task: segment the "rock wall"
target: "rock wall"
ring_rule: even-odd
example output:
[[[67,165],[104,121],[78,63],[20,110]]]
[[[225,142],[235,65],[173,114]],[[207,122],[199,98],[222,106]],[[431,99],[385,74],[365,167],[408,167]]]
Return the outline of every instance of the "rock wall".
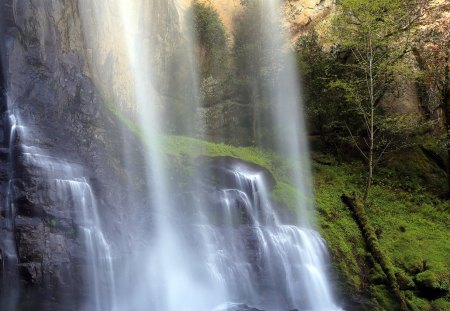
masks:
[[[119,223],[133,220],[126,217],[129,199],[121,190],[128,184],[123,161],[123,141],[127,142],[128,152],[135,158],[130,173],[139,178],[142,164],[140,146],[135,137],[119,124],[105,104],[100,86],[96,85],[102,72],[97,63],[93,65],[89,44],[84,31],[80,6],[82,2],[75,0],[11,0],[0,3],[2,22],[1,34],[2,94],[0,105],[0,208],[1,246],[6,247],[5,240],[11,237],[14,265],[6,266],[2,264],[1,275],[14,275],[18,278],[16,286],[12,277],[6,285],[17,298],[0,309],[13,310],[31,305],[37,310],[78,310],[86,292],[85,282],[86,254],[80,232],[79,208],[70,199],[58,196],[58,180],[78,182],[83,179],[91,188],[97,202],[103,229],[119,244],[127,237],[118,231]],[[0,254],[5,254],[5,249],[1,249]],[[0,256],[0,261],[4,260],[6,256]],[[6,289],[0,284],[0,291]]]
[[[292,0],[285,2],[285,10],[286,22],[285,20],[286,28],[290,30],[292,37],[292,42],[296,42],[301,34],[318,25],[327,22],[332,14],[335,6],[336,0]]]
[[[167,73],[170,69],[171,56],[179,43],[181,26],[178,13],[173,1],[161,0],[150,1],[146,0],[133,1],[125,4],[119,0],[101,0],[93,2],[83,2],[79,7],[78,13],[81,23],[82,33],[85,44],[85,57],[89,65],[90,73],[99,89],[108,99],[113,104],[132,117],[136,109],[132,66],[142,66],[146,60],[140,59],[138,65],[132,64],[130,50],[143,49],[141,58],[150,58],[150,65],[155,76],[166,78],[146,82],[156,84],[156,88],[162,94],[170,93]],[[130,47],[130,36],[137,36],[142,43],[140,47]],[[125,7],[128,12],[123,12]]]

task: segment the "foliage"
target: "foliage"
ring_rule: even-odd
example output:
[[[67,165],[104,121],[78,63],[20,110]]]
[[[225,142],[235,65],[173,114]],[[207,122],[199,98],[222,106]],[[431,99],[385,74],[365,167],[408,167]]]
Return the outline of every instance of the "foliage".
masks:
[[[357,200],[344,194],[341,198],[348,207],[352,210],[355,220],[358,224],[363,235],[367,246],[371,254],[381,268],[386,277],[388,285],[392,291],[393,295],[398,301],[401,310],[407,310],[409,309],[404,296],[400,289],[394,267],[391,262],[390,257],[385,254],[380,246],[377,235],[377,232],[371,224],[364,207],[364,205],[360,204]]]
[[[341,143],[340,139],[348,133],[343,130],[343,124],[342,120],[351,119],[347,112],[349,109],[345,107],[346,103],[341,92],[331,86],[331,82],[337,79],[341,69],[336,58],[329,52],[324,49],[315,30],[313,29],[299,39],[296,45],[297,56],[297,60],[302,78],[303,90],[306,111],[312,134],[319,134],[323,145],[329,147],[334,146],[335,153]]]
[[[449,214],[450,202],[439,200],[427,187],[427,177],[422,175],[434,174],[425,157],[418,151],[409,153],[413,158],[400,156],[398,163],[392,167],[387,167],[374,178],[373,194],[366,203],[371,207],[366,210],[367,216],[375,230],[380,248],[390,257],[401,288],[414,310],[447,310],[449,306],[448,293],[441,291],[439,298],[433,301],[417,296],[422,293],[421,288],[417,286],[422,280],[438,280],[439,287],[445,287],[450,265],[447,255],[450,251],[448,229],[450,222]],[[340,200],[340,195],[345,192],[357,192],[364,182],[364,168],[359,162],[341,163],[334,161],[330,155],[314,154],[313,158],[318,160],[314,162],[315,194],[320,230],[329,247],[334,268],[339,277],[340,287],[347,298],[366,294],[371,300],[366,310],[394,310],[396,305],[385,285],[385,277],[366,249],[360,230],[351,213]],[[274,198],[289,206],[296,206],[296,199],[299,195],[287,181],[290,167],[275,154],[252,147],[235,147],[223,144],[216,144],[188,137],[167,135],[162,137],[164,151],[171,166],[184,167],[191,162],[187,159],[194,159],[201,156],[229,156],[239,158],[259,165],[269,170],[275,178],[277,185],[272,194]],[[143,138],[138,128],[124,116],[110,107],[121,122],[140,138]],[[445,179],[445,175],[432,175],[437,184]],[[413,167],[422,174],[408,174],[408,167]],[[406,187],[399,181],[407,181],[410,186]],[[401,163],[406,169],[398,168]],[[426,275],[419,275],[427,270]]]
[[[226,72],[227,64],[229,61],[228,37],[224,26],[217,12],[214,8],[207,4],[195,0],[191,8],[192,12],[193,26],[199,47],[199,58],[202,76],[206,78],[211,76],[217,78],[222,78]]]
[[[352,143],[367,162],[367,180],[363,201],[366,200],[371,186],[374,169],[387,151],[392,148],[397,150],[410,145],[406,139],[411,133],[415,126],[414,122],[406,121],[404,116],[389,116],[382,105],[382,101],[387,92],[392,91],[395,82],[411,75],[412,71],[406,57],[410,51],[411,44],[409,32],[420,14],[420,2],[411,2],[407,0],[379,0],[369,1],[341,0],[339,4],[339,13],[334,21],[334,32],[342,48],[348,52],[347,61],[343,64],[344,74],[330,84],[331,86],[342,91],[354,114],[360,120],[358,124],[346,125]]]
[[[433,301],[422,297],[423,293],[416,281],[417,275],[427,270],[438,280],[449,280],[450,262],[446,256],[450,251],[448,243],[450,219],[447,211],[449,203],[437,198],[427,187],[428,174],[433,173],[427,164],[423,164],[417,171],[411,170],[409,179],[418,187],[408,189],[398,184],[407,177],[407,169],[397,173],[398,166],[386,167],[375,175],[372,196],[368,199],[366,213],[377,233],[379,245],[391,259],[397,276],[401,288],[414,310],[431,310],[432,306],[437,310],[447,310],[449,306],[448,294],[441,292],[442,298]],[[384,277],[366,252],[361,233],[350,211],[340,202],[339,197],[343,192],[356,192],[364,183],[364,167],[358,162],[327,165],[314,161],[314,173],[316,189],[315,194],[321,232],[328,244],[333,260],[333,264],[339,275],[346,297],[358,294],[366,294],[372,297],[371,305],[367,306],[367,310],[395,310],[396,303],[391,299],[389,291],[386,287]],[[408,168],[414,159],[400,156],[398,161]],[[436,179],[436,184],[445,181],[445,175],[431,177]],[[415,284],[411,290],[411,281]],[[314,158],[323,157],[315,154]],[[421,158],[420,162],[427,161]]]

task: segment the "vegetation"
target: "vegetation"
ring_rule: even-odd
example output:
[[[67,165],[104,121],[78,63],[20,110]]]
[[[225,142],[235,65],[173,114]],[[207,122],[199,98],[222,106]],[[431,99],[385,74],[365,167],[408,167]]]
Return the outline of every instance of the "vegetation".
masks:
[[[226,74],[227,62],[229,62],[228,45],[228,40],[225,28],[217,12],[209,5],[196,1],[195,0],[191,8],[192,12],[193,26],[197,39],[199,51],[199,57],[201,72],[202,76],[206,77],[213,76],[211,77],[221,78]]]
[[[408,150],[408,158],[398,153],[399,161],[394,157],[374,175],[373,194],[366,202],[367,208],[358,210],[364,214],[364,227],[370,228],[361,230],[361,226],[354,214],[341,200],[342,193],[356,193],[365,183],[364,167],[358,160],[337,161],[332,155],[319,152],[313,154],[314,176],[316,189],[315,195],[320,231],[328,243],[335,271],[339,277],[339,286],[347,300],[361,296],[368,296],[371,300],[361,305],[364,310],[397,310],[398,304],[391,294],[392,281],[396,282],[401,295],[411,310],[447,310],[450,306],[450,295],[449,280],[450,262],[446,256],[450,252],[448,227],[450,223],[450,202],[440,199],[435,195],[442,190],[442,183],[446,177],[443,170],[419,148]],[[275,178],[276,186],[272,193],[274,199],[288,206],[296,206],[299,195],[287,181],[289,166],[274,154],[254,147],[235,147],[223,144],[217,144],[182,136],[163,136],[164,152],[169,156],[171,165],[183,168],[202,156],[231,156],[259,165],[269,170]],[[116,114],[136,135],[140,136],[139,130],[116,112]],[[366,237],[373,245],[367,244],[361,232],[365,232]],[[352,307],[358,302],[350,302]],[[379,255],[387,259],[380,260]]]
[[[373,299],[366,309],[395,310],[401,305],[403,309],[420,310],[449,310],[449,260],[445,257],[450,253],[445,241],[449,238],[449,203],[440,196],[446,190],[445,179],[450,185],[450,167],[443,159],[448,158],[448,135],[446,108],[448,97],[448,40],[449,34],[448,3],[436,1],[348,1],[340,1],[332,32],[324,34],[334,45],[324,47],[314,30],[302,37],[297,45],[299,62],[304,77],[307,109],[312,131],[320,135],[322,144],[319,150],[331,152],[340,161],[325,159],[321,154],[316,164],[316,196],[322,232],[329,244],[335,265],[345,283],[352,289],[346,296],[356,291],[367,292]],[[421,92],[421,106],[424,111],[424,118],[411,119],[411,114],[393,112],[391,108],[397,104],[394,94],[404,81],[416,82]],[[346,205],[352,207],[352,212],[342,207],[338,197],[345,193],[359,194],[364,188],[364,207],[345,196]],[[366,175],[364,168],[354,157],[359,152],[366,164]],[[393,290],[394,295],[389,294],[386,284]],[[373,170],[378,163],[377,171]]]
[[[373,227],[371,241],[377,241],[377,247],[390,260],[389,269],[394,272],[400,288],[408,303],[409,308],[413,310],[447,310],[450,306],[448,285],[450,265],[447,255],[450,251],[447,241],[449,237],[448,229],[450,218],[448,213],[450,206],[449,202],[436,198],[432,188],[424,187],[427,174],[434,174],[433,169],[439,169],[431,162],[427,170],[421,170],[422,176],[405,174],[412,161],[426,161],[419,148],[415,157],[401,163],[407,169],[401,172],[397,166],[383,167],[384,171],[374,175],[373,195],[367,201],[368,208],[359,210],[367,214],[366,223]],[[388,279],[370,247],[368,247],[352,212],[339,200],[343,192],[356,192],[365,182],[363,165],[358,162],[344,163],[322,164],[324,155],[315,153],[314,171],[316,190],[315,194],[321,231],[329,246],[333,259],[333,263],[340,277],[343,287],[347,289],[344,296],[349,297],[358,293],[368,295],[372,299],[364,309],[371,310],[396,310],[398,306],[389,289]],[[441,174],[439,180],[445,182],[445,175]],[[440,290],[443,286],[448,290]],[[428,280],[423,282],[422,277]]]
[[[359,126],[352,129],[347,123],[345,126],[355,147],[365,159],[367,164],[367,180],[363,197],[363,203],[367,199],[372,182],[373,171],[388,149],[393,148],[397,150],[405,146],[404,142],[405,138],[414,127],[414,120],[409,120],[404,116],[398,116],[386,115],[382,105],[382,101],[387,92],[391,91],[396,80],[411,76],[412,71],[408,67],[407,56],[411,46],[409,33],[420,11],[420,5],[404,0],[385,0],[365,1],[343,0],[339,6],[339,12],[334,22],[335,32],[338,42],[348,53],[347,63],[343,64],[345,72],[342,76],[332,82],[333,86],[340,89],[349,103],[355,115],[361,119]]]
[[[411,157],[403,159],[400,163],[393,160],[374,176],[373,195],[367,201],[368,208],[358,210],[366,214],[366,224],[370,229],[369,240],[375,244],[368,248],[358,223],[352,211],[339,199],[344,192],[357,192],[365,182],[364,166],[355,160],[349,163],[340,163],[331,156],[321,153],[314,153],[314,174],[316,189],[315,195],[320,229],[329,246],[336,272],[340,276],[341,284],[346,297],[365,295],[370,297],[370,302],[363,306],[366,310],[397,310],[398,304],[391,294],[392,281],[399,285],[395,285],[411,310],[445,310],[450,306],[448,281],[450,277],[450,262],[446,256],[450,251],[447,229],[450,223],[450,202],[437,198],[435,194],[439,192],[441,184],[445,179],[445,173],[423,153],[419,147],[409,151]],[[278,183],[272,194],[275,199],[288,206],[295,206],[299,194],[287,183],[285,178],[289,169],[276,155],[253,147],[235,147],[223,144],[216,144],[180,136],[165,136],[165,151],[181,165],[187,164],[186,158],[194,159],[203,156],[231,156],[260,165],[271,171]],[[428,178],[437,179],[437,184],[427,184]],[[378,256],[384,257],[380,266]]]
[[[325,50],[321,43],[317,33],[314,29],[300,38],[296,46],[298,51],[297,56],[297,60],[303,82],[304,99],[306,104],[306,113],[308,118],[309,128],[312,135],[319,135],[323,146],[327,146],[327,150],[334,153],[336,155],[345,142],[343,138],[349,133],[345,131],[342,120],[351,120],[351,109],[349,109],[342,93],[336,88],[331,86],[332,81],[338,79],[339,73],[342,72],[339,63],[333,55]]]
[[[264,74],[268,66],[266,57],[262,48],[264,35],[262,27],[260,27],[263,17],[259,2],[252,0],[242,2],[244,9],[242,13],[236,17],[235,23],[235,27],[233,52],[235,67],[234,95],[239,101],[252,107],[252,115],[250,128],[254,143],[258,142],[258,138],[262,133],[258,130],[261,130],[265,112],[267,108],[266,101],[264,94]]]

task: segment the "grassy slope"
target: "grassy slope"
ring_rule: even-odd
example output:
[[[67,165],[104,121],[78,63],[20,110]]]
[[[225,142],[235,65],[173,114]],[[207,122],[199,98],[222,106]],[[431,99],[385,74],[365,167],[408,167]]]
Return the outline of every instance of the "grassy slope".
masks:
[[[449,296],[431,302],[416,296],[416,285],[420,285],[424,282],[434,282],[433,286],[448,287],[450,264],[449,202],[440,201],[436,195],[421,187],[421,182],[414,169],[409,177],[395,167],[395,171],[384,169],[383,173],[390,173],[390,178],[377,178],[370,197],[367,212],[372,224],[376,229],[382,250],[390,257],[397,270],[397,274],[403,288],[412,305],[418,310],[450,310]],[[384,285],[384,277],[377,265],[371,264],[371,257],[366,252],[359,229],[353,220],[350,212],[341,204],[339,196],[343,193],[357,193],[364,182],[361,165],[356,163],[328,166],[314,163],[317,205],[319,212],[319,220],[323,236],[328,242],[335,266],[340,273],[341,279],[352,292],[368,292],[373,297],[374,309],[395,310],[394,304]],[[414,165],[409,162],[404,162],[403,165]]]

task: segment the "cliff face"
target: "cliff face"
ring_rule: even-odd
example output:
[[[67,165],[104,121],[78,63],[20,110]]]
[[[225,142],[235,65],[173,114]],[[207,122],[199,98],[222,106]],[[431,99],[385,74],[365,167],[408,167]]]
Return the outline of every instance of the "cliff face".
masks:
[[[179,39],[180,25],[179,17],[173,1],[160,0],[154,1],[134,1],[125,5],[120,1],[114,0],[112,1],[99,1],[79,5],[78,11],[84,43],[85,58],[88,64],[90,74],[102,93],[108,95],[108,99],[125,112],[135,111],[134,85],[132,68],[144,64],[147,58],[151,57],[150,62],[155,75],[165,77],[170,65],[170,58],[174,51]],[[142,49],[142,59],[138,60],[141,64],[132,64],[130,49]],[[154,80],[153,83],[158,83],[157,88],[161,94],[168,94],[168,81],[163,79],[159,81]],[[131,37],[139,38],[141,46],[130,47]]]
[[[286,27],[291,31],[293,43],[297,40],[301,34],[318,25],[327,21],[332,13],[335,6],[335,0],[292,0],[285,3]]]
[[[284,2],[285,26],[291,32],[294,41],[300,34],[308,29],[312,26],[323,21],[332,11],[336,0],[291,0]],[[210,5],[218,12],[222,21],[230,35],[233,35],[234,29],[234,18],[241,13],[243,8],[240,0],[200,0],[200,2]],[[177,6],[179,10],[185,10],[191,4],[193,0],[177,0]]]
[[[0,177],[0,223],[2,234],[0,261],[11,263],[2,265],[0,273],[11,277],[7,284],[0,284],[0,291],[11,297],[0,297],[6,311],[19,301],[24,305],[33,300],[33,306],[41,310],[76,310],[80,308],[78,298],[85,295],[83,272],[88,264],[82,241],[82,225],[74,200],[73,185],[89,190],[97,202],[99,214],[109,216],[101,218],[107,231],[121,242],[115,226],[123,217],[126,198],[120,191],[126,184],[121,162],[122,142],[126,140],[131,150],[136,150],[136,172],[139,172],[139,145],[133,136],[119,127],[104,103],[101,90],[103,81],[102,71],[107,65],[93,62],[94,54],[84,31],[87,16],[80,9],[78,0],[52,1],[26,1],[13,0],[1,2],[2,23],[1,43],[2,49],[2,83],[5,93],[0,103],[0,144],[2,173]],[[105,49],[98,51],[98,58],[107,53]],[[100,80],[99,88],[94,84]]]

